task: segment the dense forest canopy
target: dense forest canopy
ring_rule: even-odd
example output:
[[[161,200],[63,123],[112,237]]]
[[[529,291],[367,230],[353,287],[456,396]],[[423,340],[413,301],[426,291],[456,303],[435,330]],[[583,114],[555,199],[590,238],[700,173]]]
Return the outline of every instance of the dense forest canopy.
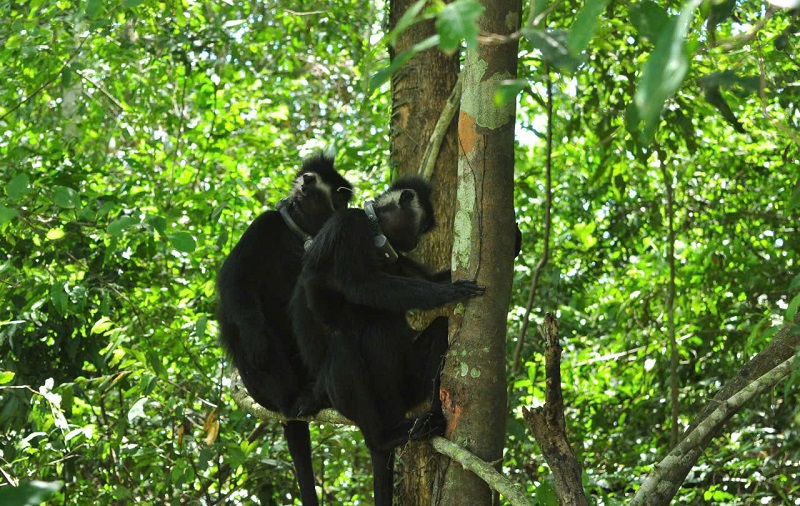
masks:
[[[0,498],[45,497],[54,485],[51,504],[296,503],[297,490],[277,421],[263,425],[231,401],[229,363],[217,344],[214,279],[223,259],[254,217],[284,196],[303,157],[328,146],[337,149],[337,165],[356,186],[357,203],[383,189],[389,180],[390,71],[402,72],[402,56],[390,68],[386,2],[157,2],[149,0],[0,2],[0,186]],[[550,311],[560,322],[567,429],[592,504],[620,504],[629,497],[714,393],[771,340],[781,325],[794,320],[800,301],[800,110],[799,11],[753,0],[702,2],[569,1],[524,3],[517,79],[507,81],[494,98],[494,108],[516,99],[515,208],[524,243],[515,267],[507,340],[509,411],[502,471],[540,504],[554,504],[550,472],[523,421],[521,409],[543,403],[544,371],[536,325]],[[800,504],[800,419],[797,362],[790,378],[744,407],[705,451],[675,499],[675,504]],[[326,504],[370,504],[372,487],[367,454],[355,427],[313,423],[314,460]],[[466,43],[494,44],[492,35],[473,31],[476,2],[460,0],[452,10],[436,4],[417,16],[438,17],[441,36],[425,48],[454,51]],[[534,273],[549,239],[549,257],[539,272],[527,331],[521,334]],[[545,234],[545,206],[552,208],[549,234]],[[551,198],[545,181],[552,166]]]

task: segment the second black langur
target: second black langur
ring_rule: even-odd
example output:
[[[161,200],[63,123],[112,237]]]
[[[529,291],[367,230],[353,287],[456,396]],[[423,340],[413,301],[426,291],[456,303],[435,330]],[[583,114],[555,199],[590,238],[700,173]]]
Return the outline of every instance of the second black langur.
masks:
[[[376,506],[392,506],[394,448],[410,440],[419,439],[442,432],[444,425],[437,385],[442,358],[447,348],[447,318],[439,318],[419,335],[407,323],[406,312],[413,309],[429,309],[481,295],[485,288],[468,279],[450,283],[449,270],[432,276],[425,268],[399,253],[414,250],[420,237],[434,226],[430,185],[421,178],[405,178],[397,181],[371,205],[361,209],[344,209],[329,220],[314,240],[303,261],[303,266],[290,306],[294,329],[302,358],[316,377],[315,393],[318,397],[327,398],[335,409],[355,422],[362,432],[372,457]],[[417,419],[406,418],[405,413],[429,396],[432,410]]]

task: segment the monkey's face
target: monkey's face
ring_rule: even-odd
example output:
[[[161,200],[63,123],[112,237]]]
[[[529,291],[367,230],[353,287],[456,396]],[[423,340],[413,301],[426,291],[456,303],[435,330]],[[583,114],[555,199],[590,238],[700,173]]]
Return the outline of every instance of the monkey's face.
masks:
[[[420,205],[415,191],[410,189],[405,189],[388,192],[379,197],[374,206],[380,227],[387,238],[396,249],[403,252],[408,252],[415,249],[422,233],[421,226],[425,221],[424,210]]]
[[[321,175],[315,172],[307,172],[297,176],[289,198],[296,202],[306,216],[324,221],[336,211],[347,207],[352,196],[352,191],[349,185],[345,186],[340,184],[335,186],[329,182],[325,181]]]

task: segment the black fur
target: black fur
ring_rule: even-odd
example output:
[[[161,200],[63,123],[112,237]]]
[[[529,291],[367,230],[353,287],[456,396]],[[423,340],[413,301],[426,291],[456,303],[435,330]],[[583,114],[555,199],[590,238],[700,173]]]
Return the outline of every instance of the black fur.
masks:
[[[321,230],[304,258],[302,271],[291,302],[293,325],[303,360],[316,375],[316,396],[329,399],[332,406],[359,426],[372,455],[376,506],[391,506],[393,449],[411,439],[419,439],[442,432],[444,425],[437,385],[441,362],[447,346],[447,318],[439,318],[418,336],[406,321],[406,311],[413,309],[429,309],[482,294],[485,289],[471,281],[449,282],[449,270],[433,276],[422,266],[401,255],[396,264],[384,265],[373,244],[374,233],[363,209],[346,209],[338,212]],[[429,185],[421,179],[405,179],[397,182],[374,203],[382,231],[398,250],[406,251],[416,246],[419,236],[434,226]],[[405,413],[424,399],[431,394],[431,410],[417,420],[405,418]]]
[[[217,285],[219,296],[218,315],[221,331],[221,342],[232,358],[249,393],[260,405],[291,417],[296,416],[301,406],[308,412],[318,411],[321,405],[310,401],[312,379],[303,365],[292,333],[288,304],[301,269],[301,259],[304,252],[304,239],[288,226],[278,211],[272,210],[263,213],[254,220],[226,259],[218,274]],[[307,234],[314,236],[335,211],[346,207],[352,194],[352,186],[334,170],[332,159],[319,155],[306,161],[296,177],[294,186],[284,204],[295,223]],[[297,473],[303,505],[316,506],[318,502],[314,485],[308,422],[293,421],[285,425],[285,434]],[[330,193],[325,192],[322,183],[329,187]]]

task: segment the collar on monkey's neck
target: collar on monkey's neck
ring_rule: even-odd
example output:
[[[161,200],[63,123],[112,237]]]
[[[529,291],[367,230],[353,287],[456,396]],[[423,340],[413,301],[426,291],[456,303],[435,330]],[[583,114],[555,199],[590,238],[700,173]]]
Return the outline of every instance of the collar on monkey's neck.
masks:
[[[287,226],[304,241],[304,250],[308,250],[313,239],[311,235],[302,230],[292,218],[288,210],[288,203],[286,199],[282,199],[278,203],[276,207]]]
[[[369,225],[374,237],[374,244],[377,251],[382,260],[387,264],[394,264],[398,259],[398,255],[388,239],[383,233],[380,226],[377,215],[374,209],[374,200],[367,200],[364,205],[364,210],[367,216]]]

